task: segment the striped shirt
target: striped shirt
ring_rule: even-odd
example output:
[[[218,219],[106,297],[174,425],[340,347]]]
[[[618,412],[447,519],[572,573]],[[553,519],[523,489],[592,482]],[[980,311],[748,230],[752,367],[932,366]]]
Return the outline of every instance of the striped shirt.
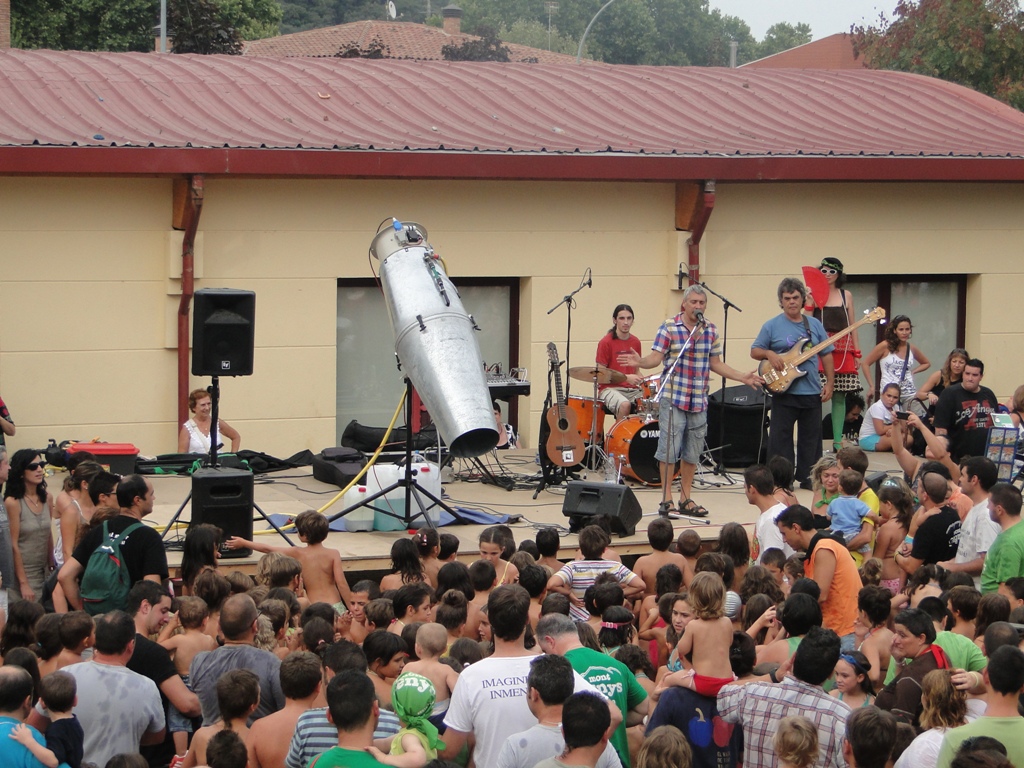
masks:
[[[326,708],[316,708],[303,713],[299,716],[285,762],[287,768],[307,768],[312,760],[332,748],[338,746],[338,728],[328,721]],[[374,740],[393,736],[400,730],[401,726],[397,716],[392,712],[381,709],[377,725],[373,735]]]
[[[679,314],[661,325],[652,345],[652,350],[664,354],[664,367],[662,377],[663,397],[680,409],[691,412],[703,412],[707,410],[710,366],[710,357],[721,357],[721,344],[716,325],[709,323],[695,334],[690,345],[676,367],[670,380],[665,376],[689,336],[691,330],[684,325],[684,314]]]
[[[629,584],[637,576],[632,571],[620,563],[614,561],[598,560],[583,560],[567,562],[556,574],[571,590],[572,594],[582,601],[586,589],[594,584],[599,575],[610,572],[621,584]],[[589,620],[589,614],[585,609],[577,607],[574,603],[570,603],[570,616],[576,621],[585,621]]]

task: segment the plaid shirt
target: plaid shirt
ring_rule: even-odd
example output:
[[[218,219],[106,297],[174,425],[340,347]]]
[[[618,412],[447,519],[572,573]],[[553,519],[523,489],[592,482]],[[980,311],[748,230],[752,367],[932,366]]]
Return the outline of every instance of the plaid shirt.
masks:
[[[717,700],[720,717],[726,722],[738,724],[743,728],[744,744],[743,768],[773,768],[779,763],[774,752],[773,740],[780,720],[788,715],[801,715],[811,720],[818,729],[819,755],[814,764],[815,768],[845,768],[846,764],[841,752],[846,720],[851,711],[847,705],[824,692],[820,686],[815,686],[787,676],[780,684],[753,683],[745,685],[729,685],[722,688]]]
[[[670,381],[666,385],[664,374],[672,364],[689,335],[690,331],[683,323],[684,314],[680,314],[662,324],[652,345],[652,349],[664,355],[664,366],[662,379],[663,397],[682,410],[692,412],[702,412],[707,410],[710,366],[710,356],[721,356],[721,345],[717,327],[710,323],[696,334],[676,368]]]

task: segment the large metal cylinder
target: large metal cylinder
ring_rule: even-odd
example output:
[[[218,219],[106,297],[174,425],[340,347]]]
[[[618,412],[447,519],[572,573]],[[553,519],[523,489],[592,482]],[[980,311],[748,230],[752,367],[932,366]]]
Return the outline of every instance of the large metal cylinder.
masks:
[[[405,374],[411,380],[453,456],[472,457],[488,452],[497,445],[498,435],[473,321],[464,308],[457,292],[426,240],[426,230],[418,224],[397,221],[374,237],[370,251],[381,261],[380,276],[396,344],[395,348]]]

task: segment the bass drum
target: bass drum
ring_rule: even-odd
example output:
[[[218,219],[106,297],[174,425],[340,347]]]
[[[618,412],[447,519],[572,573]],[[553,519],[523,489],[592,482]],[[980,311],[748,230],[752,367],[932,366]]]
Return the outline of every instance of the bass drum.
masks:
[[[621,468],[622,474],[650,486],[661,486],[659,463],[655,458],[660,433],[658,420],[646,420],[640,416],[631,416],[617,422],[608,433],[605,450],[617,463]],[[673,477],[678,473],[678,464],[675,465]]]

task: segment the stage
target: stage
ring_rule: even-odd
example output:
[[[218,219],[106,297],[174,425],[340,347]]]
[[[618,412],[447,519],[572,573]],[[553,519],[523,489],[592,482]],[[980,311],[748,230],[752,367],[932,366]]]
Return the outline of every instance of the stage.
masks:
[[[557,526],[562,533],[560,558],[573,558],[578,536],[569,532],[569,520],[562,513],[566,484],[546,487],[534,501],[533,494],[538,484],[539,468],[534,461],[534,449],[495,452],[479,459],[482,465],[498,478],[510,478],[517,483],[514,490],[480,482],[480,468],[465,460],[456,460],[452,469],[455,479],[443,484],[444,500],[449,506],[520,517],[518,521],[510,524],[517,541],[533,538],[538,527]],[[722,525],[735,520],[750,529],[759,513],[746,502],[741,471],[730,471],[725,475],[698,469],[692,497],[711,512],[704,521],[673,520],[677,534],[688,526],[694,528],[706,542],[715,542]],[[309,468],[256,476],[254,502],[268,515],[294,516],[307,509],[320,509],[342,490],[314,479]],[[394,540],[409,534],[404,531],[332,532],[325,544],[340,551],[351,583],[355,574],[386,571],[390,568],[389,552]],[[624,558],[650,552],[645,528],[656,515],[662,490],[627,481],[641,506],[643,516],[633,536],[622,538],[614,534],[611,545]],[[189,495],[192,486],[189,476],[148,476],[155,488],[156,498],[153,514],[146,518],[146,523],[163,528]],[[469,563],[476,559],[478,535],[488,526],[452,524],[441,529],[460,538],[459,560]],[[258,541],[281,546],[286,542],[257,515],[255,526]],[[236,568],[252,574],[260,554],[245,558],[222,559],[221,570]],[[893,454],[871,454],[872,472],[898,470]],[[172,573],[181,562],[180,548],[168,547],[168,558]],[[600,472],[582,472],[579,479],[597,482],[604,480]],[[344,509],[340,499],[323,512],[329,516]],[[797,489],[796,493],[801,502],[810,503],[811,492]],[[185,534],[183,527],[167,535],[167,542]],[[186,505],[178,522],[190,521],[190,507]],[[293,543],[299,544],[297,536],[292,535]],[[674,496],[678,505],[678,488]]]

